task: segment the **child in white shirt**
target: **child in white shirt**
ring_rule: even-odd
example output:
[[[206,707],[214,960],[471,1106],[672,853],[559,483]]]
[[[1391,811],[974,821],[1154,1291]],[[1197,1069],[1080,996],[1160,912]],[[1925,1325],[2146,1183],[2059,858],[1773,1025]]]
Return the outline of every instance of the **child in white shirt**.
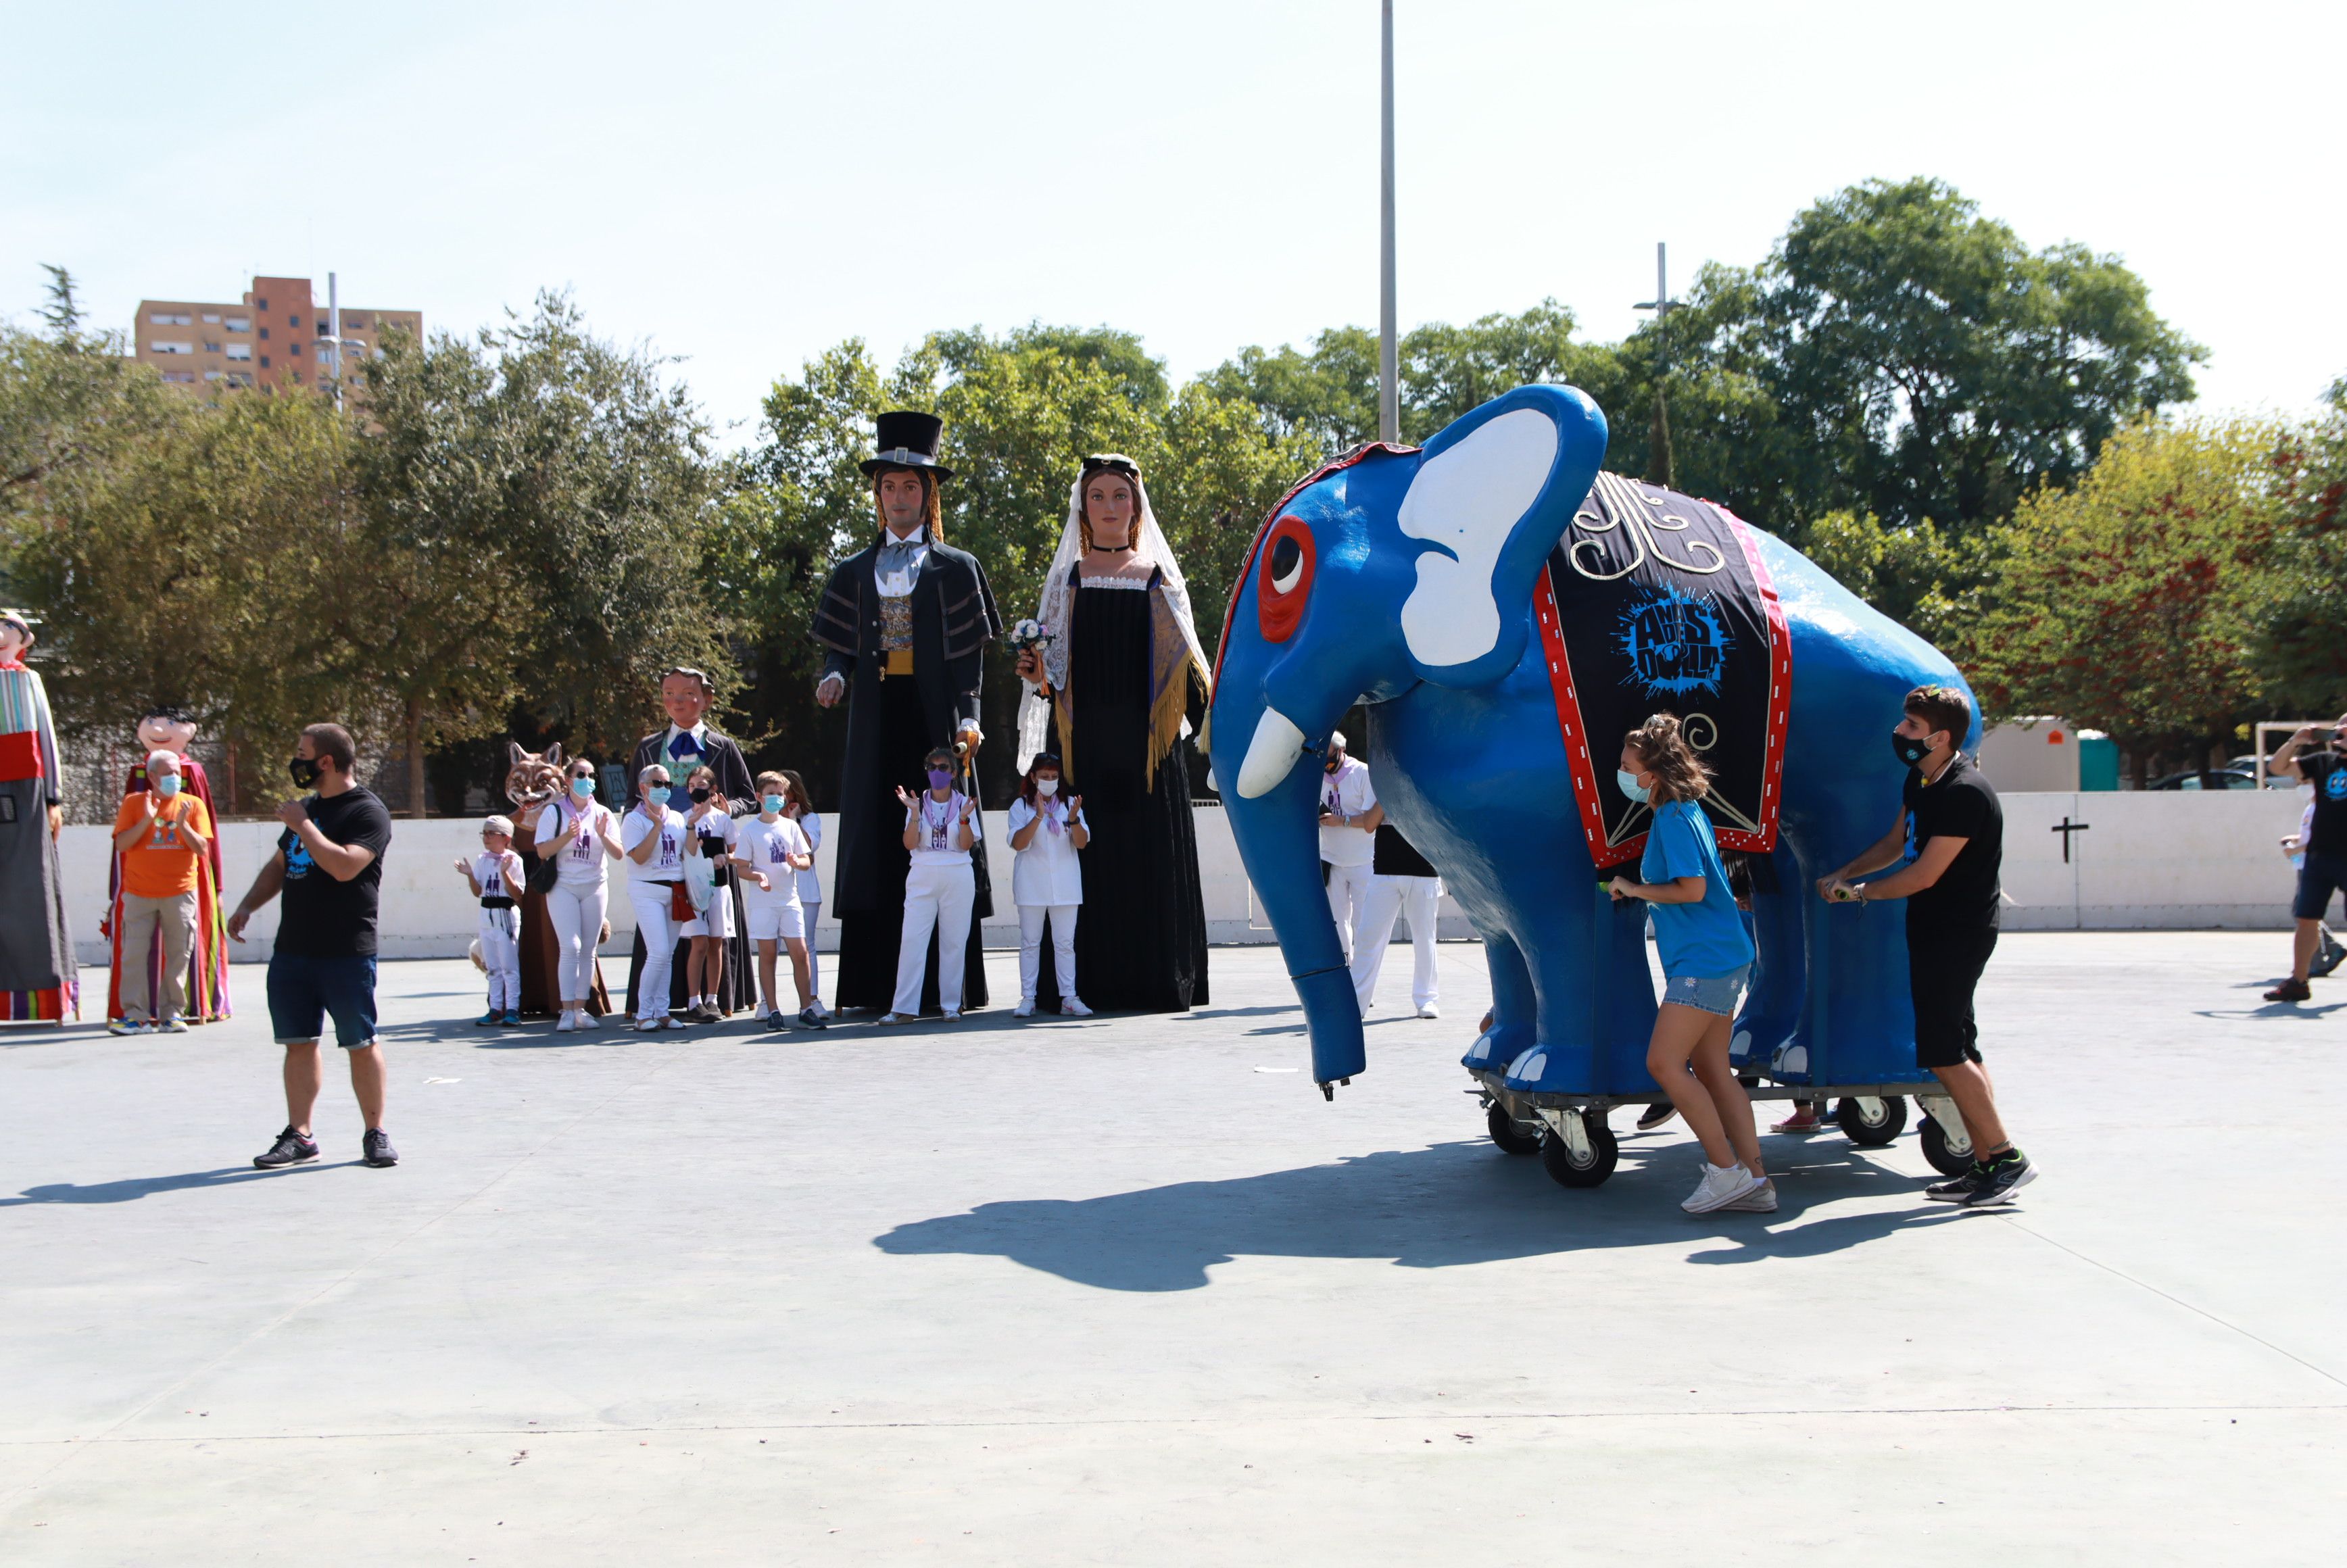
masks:
[[[905,909],[900,933],[897,987],[891,1010],[877,1021],[887,1025],[917,1020],[931,933],[938,937],[939,1000],[944,1018],[950,1022],[960,1017],[968,941],[976,896],[971,851],[977,840],[976,801],[951,788],[957,757],[949,748],[937,747],[925,759],[929,789],[917,796],[899,787],[897,794],[907,811],[903,842],[909,854]]]
[[[477,938],[488,986],[488,1009],[475,1022],[481,1027],[518,1027],[520,984],[518,942],[517,900],[527,878],[519,856],[512,850],[514,825],[504,815],[491,815],[484,821],[481,832],[484,852],[469,860],[460,856],[455,863],[478,900]]]
[[[797,824],[807,840],[809,863],[797,873],[797,892],[802,911],[808,974],[808,988],[818,1021],[828,1016],[820,999],[820,967],[818,925],[823,898],[819,875],[812,858],[823,843],[823,828],[820,817],[814,810],[804,781],[795,770],[777,770],[784,782],[785,808],[784,815]]]
[[[669,1011],[674,947],[685,920],[679,917],[675,904],[683,894],[684,861],[693,838],[683,814],[667,805],[671,783],[667,766],[655,763],[639,772],[639,803],[622,822],[621,843],[630,868],[629,894],[637,926],[644,940],[645,959],[638,977],[634,999],[637,1030],[646,1032],[686,1027]]]
[[[1008,813],[1009,843],[1016,854],[1013,869],[1013,897],[1019,910],[1021,936],[1020,969],[1021,996],[1013,1016],[1027,1019],[1035,1011],[1042,938],[1047,917],[1053,939],[1055,971],[1062,1014],[1081,1017],[1092,1013],[1077,996],[1074,938],[1082,894],[1079,853],[1090,840],[1081,795],[1060,798],[1061,763],[1056,754],[1044,751],[1035,755]]]
[[[823,1028],[826,1023],[814,1003],[803,910],[798,891],[798,876],[813,863],[813,850],[798,824],[788,815],[787,786],[783,774],[769,771],[757,776],[761,813],[741,824],[733,863],[742,870],[748,937],[756,944],[764,1020],[771,1030],[785,1028],[776,999],[777,942],[789,951],[799,1004],[799,1022],[809,1028]]]
[[[715,873],[732,862],[739,827],[730,814],[731,802],[717,794],[715,770],[705,765],[694,768],[686,780],[691,804],[685,819],[692,835],[687,869],[695,895],[706,897],[680,934],[691,939],[687,959],[687,1017],[698,1022],[714,1022],[720,1018],[726,943],[733,937],[732,896],[727,879]]]

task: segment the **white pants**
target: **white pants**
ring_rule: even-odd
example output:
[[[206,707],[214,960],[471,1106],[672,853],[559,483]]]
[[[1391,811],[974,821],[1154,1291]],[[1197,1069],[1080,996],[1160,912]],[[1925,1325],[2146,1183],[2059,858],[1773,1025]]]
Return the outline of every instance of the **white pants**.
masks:
[[[645,948],[645,958],[638,978],[635,1015],[639,1021],[665,1020],[669,1015],[674,952],[678,938],[678,924],[671,914],[671,886],[666,883],[630,883],[630,903]]]
[[[513,907],[497,908],[482,907],[477,912],[477,934],[483,962],[487,971],[488,1010],[502,1012],[519,1009],[520,982],[518,941],[518,911]]]
[[[816,940],[818,921],[822,906],[820,900],[809,902],[802,898],[803,928],[807,958],[810,994],[820,1007],[819,956]]]
[[[608,906],[608,885],[600,883],[593,886],[574,887],[559,884],[547,894],[547,910],[557,938],[558,1003],[568,1001],[582,1002],[591,997],[596,951]]]
[[[1370,864],[1341,866],[1328,864],[1327,894],[1344,959],[1349,966],[1356,949],[1355,928],[1359,908],[1374,875]]]
[[[1077,997],[1074,940],[1081,905],[1047,906],[1018,905],[1021,935],[1020,970],[1022,1001],[1032,1002],[1036,998],[1045,920],[1049,916],[1054,950],[1055,978],[1062,999]]]
[[[1351,973],[1361,1011],[1366,1015],[1371,1007],[1398,914],[1408,913],[1414,953],[1412,998],[1415,1008],[1422,1009],[1437,1003],[1436,926],[1442,890],[1440,876],[1375,876],[1359,906]]]
[[[966,950],[975,898],[974,871],[969,864],[908,866],[893,1011],[907,1015],[918,1015],[929,938],[934,928],[938,941],[938,981],[940,1007],[950,1013],[960,1010],[965,973]]]

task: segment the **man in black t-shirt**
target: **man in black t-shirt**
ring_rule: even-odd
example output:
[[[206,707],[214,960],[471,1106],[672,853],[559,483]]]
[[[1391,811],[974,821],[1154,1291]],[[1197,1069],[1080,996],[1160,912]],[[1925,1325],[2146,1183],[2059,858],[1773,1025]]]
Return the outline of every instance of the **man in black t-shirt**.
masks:
[[[2321,941],[2321,922],[2332,895],[2347,890],[2347,715],[2340,716],[2326,744],[2317,745],[2323,733],[2312,725],[2297,732],[2270,763],[2270,772],[2307,781],[2313,786],[2313,811],[2292,911],[2295,925],[2291,979],[2264,995],[2268,1001],[2300,1002],[2311,999],[2308,975]]]
[[[1959,689],[1918,687],[1904,698],[1904,715],[1891,735],[1892,750],[1910,766],[1899,817],[1884,838],[1817,884],[1821,897],[1838,902],[1904,898],[1918,1065],[1932,1071],[1957,1107],[1973,1147],[1973,1166],[1963,1175],[1925,1189],[1930,1198],[1976,1206],[2005,1202],[2037,1173],[2006,1134],[1977,1044],[1973,993],[1997,941],[2003,815],[1994,791],[1956,748],[1973,722],[1970,699]],[[1848,880],[1905,859],[1911,824],[1914,857],[1895,873],[1860,886]]]
[[[354,781],[354,746],[349,733],[338,723],[316,723],[304,729],[289,770],[296,785],[316,791],[304,800],[285,802],[276,814],[285,825],[276,850],[227,923],[230,938],[240,942],[253,912],[283,892],[280,926],[268,971],[268,999],[275,1038],[286,1050],[282,1073],[290,1122],[271,1150],[254,1160],[257,1168],[272,1169],[316,1160],[320,1150],[312,1136],[312,1116],[323,1078],[319,1048],[324,1020],[332,1016],[364,1122],[361,1158],[369,1166],[388,1167],[399,1160],[383,1127],[386,1070],[375,1034],[376,922],[383,856],[391,839],[391,820],[380,799]]]

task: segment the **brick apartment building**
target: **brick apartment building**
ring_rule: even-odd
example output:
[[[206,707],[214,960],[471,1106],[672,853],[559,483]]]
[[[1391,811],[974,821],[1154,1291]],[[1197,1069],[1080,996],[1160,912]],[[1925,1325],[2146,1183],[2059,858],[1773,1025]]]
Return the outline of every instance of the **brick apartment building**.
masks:
[[[308,278],[255,276],[241,304],[142,299],[132,335],[133,358],[158,370],[166,382],[189,387],[322,385],[333,375],[333,326],[327,306],[316,302]],[[384,331],[393,328],[421,335],[420,312],[344,305],[341,311],[342,371],[345,392],[363,396],[365,360],[378,350]]]

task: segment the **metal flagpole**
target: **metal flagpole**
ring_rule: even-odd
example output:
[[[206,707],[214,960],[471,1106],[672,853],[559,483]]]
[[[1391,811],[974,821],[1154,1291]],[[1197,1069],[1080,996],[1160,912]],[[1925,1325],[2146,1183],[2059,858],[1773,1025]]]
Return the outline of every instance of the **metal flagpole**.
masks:
[[[1395,236],[1395,179],[1393,0],[1382,0],[1381,269],[1378,436],[1381,441],[1399,443],[1400,437],[1399,405]]]

